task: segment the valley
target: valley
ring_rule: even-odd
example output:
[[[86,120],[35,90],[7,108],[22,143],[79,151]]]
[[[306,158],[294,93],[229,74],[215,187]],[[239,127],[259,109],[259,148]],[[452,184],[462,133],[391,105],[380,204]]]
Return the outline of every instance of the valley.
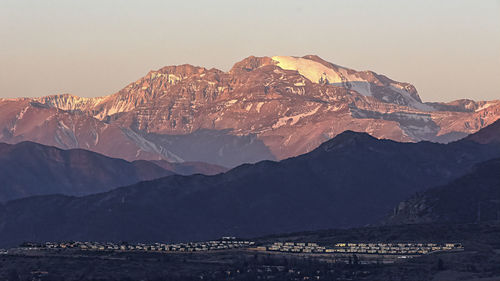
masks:
[[[485,280],[500,273],[496,265],[500,259],[498,252],[500,245],[500,238],[495,234],[500,230],[497,222],[477,224],[429,224],[392,227],[376,227],[339,230],[328,230],[276,235],[245,240],[226,240],[231,238],[225,238],[220,240],[179,245],[184,251],[168,251],[178,246],[158,243],[147,245],[78,242],[48,243],[41,247],[25,243],[23,247],[10,249],[0,254],[0,276],[5,279],[15,275],[22,280],[33,278],[37,280],[131,280],[138,278],[149,281],[160,280],[253,280],[259,279],[278,280],[285,278],[289,280],[397,280],[401,278],[405,280],[450,280],[447,278],[461,278],[465,280]],[[462,249],[434,252],[422,255],[395,254],[339,253],[313,253],[260,250],[271,243],[283,245],[305,246],[314,244],[318,247],[351,242],[346,244],[381,243],[405,246],[401,241],[412,241],[427,245],[424,241],[432,241],[437,248],[439,241],[461,241],[452,245],[465,245]],[[220,249],[208,250],[199,250],[203,245],[227,245]],[[248,244],[243,248],[228,248],[232,245]],[[81,249],[85,246],[96,245],[95,249]]]

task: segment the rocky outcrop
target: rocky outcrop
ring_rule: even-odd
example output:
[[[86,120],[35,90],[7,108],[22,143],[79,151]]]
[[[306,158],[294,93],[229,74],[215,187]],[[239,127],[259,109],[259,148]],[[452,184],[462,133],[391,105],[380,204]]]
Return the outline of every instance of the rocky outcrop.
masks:
[[[386,223],[393,224],[436,223],[469,223],[489,221],[498,221],[500,218],[500,157],[477,165],[470,173],[448,184],[425,191],[417,194],[407,200],[400,203],[395,209],[393,215],[389,217]]]
[[[435,187],[431,189],[416,194],[404,201],[398,204],[393,213],[385,222],[391,224],[425,223],[438,222],[468,223],[500,219],[500,158],[496,158],[476,165],[464,176],[444,185]],[[469,145],[481,144],[489,148],[493,151],[500,149],[500,120],[498,120],[490,125],[456,143],[468,144]]]

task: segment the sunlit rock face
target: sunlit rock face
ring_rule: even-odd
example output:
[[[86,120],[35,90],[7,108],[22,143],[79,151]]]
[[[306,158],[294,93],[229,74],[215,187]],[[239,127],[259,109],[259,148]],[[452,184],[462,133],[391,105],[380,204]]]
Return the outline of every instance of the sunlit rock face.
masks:
[[[327,62],[316,56],[300,57],[281,56],[269,57],[249,57],[237,63],[227,72],[188,65],[169,66],[153,71],[112,95],[95,98],[83,98],[65,94],[31,99],[0,100],[0,141],[9,142],[31,140],[64,148],[83,148],[130,160],[147,159],[177,161],[206,161],[228,167],[266,159],[278,160],[310,151],[326,140],[346,130],[366,132],[376,137],[409,142],[424,140],[449,142],[473,133],[498,119],[500,115],[500,102],[457,101],[448,103],[423,103],[413,85],[395,81],[371,71],[357,71]]]

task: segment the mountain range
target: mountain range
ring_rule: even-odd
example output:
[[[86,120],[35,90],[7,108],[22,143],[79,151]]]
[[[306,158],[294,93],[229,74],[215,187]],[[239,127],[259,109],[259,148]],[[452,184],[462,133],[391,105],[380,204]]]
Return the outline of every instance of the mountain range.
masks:
[[[378,223],[399,203],[417,192],[422,192],[432,187],[444,185],[470,172],[479,163],[500,157],[500,144],[481,139],[483,131],[465,139],[447,144],[441,144],[428,142],[406,143],[377,139],[365,133],[346,131],[308,153],[277,162],[273,161],[262,161],[255,164],[245,164],[224,173],[210,176],[202,175],[181,176],[175,175],[119,188],[107,192],[79,197],[59,195],[37,196],[10,201],[0,205],[0,246],[10,246],[25,241],[75,240],[118,241],[191,241],[211,239],[226,235],[247,237],[274,233],[348,227]],[[488,135],[498,129],[499,121],[484,130]],[[493,178],[496,174],[494,168],[488,172]]]
[[[448,184],[421,192],[402,202],[395,208],[394,213],[386,223],[393,224],[441,223],[472,223],[486,221],[496,221],[500,220],[500,157],[483,163],[478,164],[472,172],[455,180]]]
[[[116,93],[107,96],[87,98],[65,94],[31,98],[0,99],[0,141],[8,143],[32,141],[65,149],[80,148],[127,160],[165,160],[171,162],[199,161],[229,167],[266,160],[281,160],[312,151],[322,143],[347,130],[366,132],[376,137],[406,142],[426,140],[445,143],[459,139],[489,125],[500,117],[500,101],[484,101],[458,100],[447,103],[423,102],[412,84],[396,81],[371,71],[358,71],[330,63],[316,56],[309,55],[302,57],[277,56],[273,57],[249,57],[237,63],[227,72],[188,65],[168,66],[149,73]]]
[[[475,165],[471,172],[463,176],[444,185],[429,189],[418,193],[406,200],[401,202],[394,210],[394,214],[389,217],[385,223],[392,224],[440,223],[478,223],[484,221],[496,221],[500,220],[500,158],[497,158]],[[478,132],[467,137],[465,140],[480,143],[485,143],[500,146],[500,120]]]
[[[85,195],[107,191],[120,186],[129,185],[141,181],[154,179],[175,174],[194,174],[199,173],[214,174],[226,171],[222,167],[204,163],[170,163],[164,160],[151,162],[143,160],[138,160],[130,162],[122,159],[111,158],[91,151],[80,149],[63,150],[55,147],[47,146],[31,142],[22,142],[17,144],[10,144],[0,143],[0,201],[4,201],[37,195],[55,194],[78,195]]]

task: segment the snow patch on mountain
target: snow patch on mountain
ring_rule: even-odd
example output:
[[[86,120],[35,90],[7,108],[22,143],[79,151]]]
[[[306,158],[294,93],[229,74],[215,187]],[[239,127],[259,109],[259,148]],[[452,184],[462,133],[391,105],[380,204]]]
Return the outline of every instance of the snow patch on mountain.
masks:
[[[56,133],[54,137],[55,142],[59,144],[62,147],[71,148],[75,148],[79,147],[79,143],[75,133],[75,128],[73,124],[72,123],[71,127],[65,124],[63,120],[59,120],[57,125],[57,129]],[[67,140],[69,141],[64,141]]]
[[[123,133],[131,140],[135,143],[140,147],[136,154],[137,156],[141,154],[142,151],[147,152],[153,152],[163,156],[167,161],[172,162],[180,163],[185,162],[185,160],[168,150],[163,147],[156,144],[146,139],[132,130],[127,128],[122,128]]]
[[[228,106],[230,106],[236,103],[237,102],[239,101],[236,99],[232,99],[234,100],[230,100],[225,103],[226,108]]]
[[[332,85],[340,87],[343,87],[349,90],[352,90],[364,96],[372,96],[371,87],[370,83],[369,82],[361,81],[349,81],[351,82],[333,83],[329,83]]]
[[[256,108],[256,110],[259,114],[262,107],[264,104],[264,102],[261,102],[257,103]]]
[[[437,110],[433,107],[429,105],[420,102],[416,100],[404,89],[399,85],[394,83],[392,83],[389,87],[393,90],[402,95],[402,96],[405,100],[409,106],[423,111],[434,111]]]
[[[280,118],[271,128],[275,129],[288,124],[289,122],[291,126],[292,126],[299,122],[301,118],[303,118],[316,114],[321,107],[322,105],[317,106],[317,107],[310,111],[292,116],[288,116]]]
[[[314,83],[325,83],[353,90],[365,96],[372,96],[370,83],[355,74],[350,74],[347,68],[337,67],[338,69],[331,68],[310,59],[286,56],[275,56],[271,58],[277,63],[277,66],[285,70],[294,70],[309,80]]]
[[[63,110],[84,110],[100,103],[105,97],[101,97],[89,98],[76,96],[69,94],[60,94],[58,95],[52,95],[32,99],[35,101],[45,105]]]
[[[272,60],[276,62],[277,66],[285,70],[294,70],[299,72],[303,76],[309,80],[314,83],[318,83],[321,81],[328,80],[328,83],[342,83],[342,80],[338,74],[331,68],[329,68],[320,63],[307,59],[288,56],[273,56]]]
[[[478,112],[485,109],[489,108],[489,107],[497,104],[497,102],[487,102],[483,105],[478,107],[475,111],[476,112]]]
[[[327,63],[323,63],[307,58],[294,57],[288,56],[273,56],[272,59],[277,66],[285,70],[294,70],[312,82],[322,84],[328,84],[354,91],[364,96],[373,96],[384,102],[407,106],[424,111],[435,111],[436,109],[429,105],[422,103],[419,99],[413,87],[409,84],[396,82],[372,72],[366,71],[360,72],[337,65]],[[380,87],[385,87],[391,91],[381,92]]]

